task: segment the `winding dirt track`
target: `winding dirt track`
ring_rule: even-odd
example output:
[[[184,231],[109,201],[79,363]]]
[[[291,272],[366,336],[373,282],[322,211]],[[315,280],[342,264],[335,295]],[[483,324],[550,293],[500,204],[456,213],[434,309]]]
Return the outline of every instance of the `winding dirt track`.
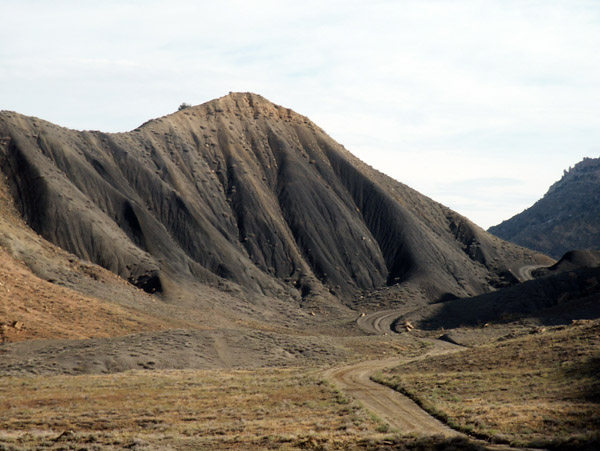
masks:
[[[461,434],[445,425],[421,409],[415,402],[398,392],[375,382],[370,379],[372,375],[384,369],[435,355],[458,351],[464,348],[437,340],[427,340],[433,344],[433,348],[426,354],[417,358],[407,359],[391,358],[361,362],[356,364],[329,369],[324,374],[333,384],[343,391],[351,395],[393,428],[405,433],[416,433],[432,435],[437,434],[448,436],[460,436]],[[403,308],[383,310],[367,314],[357,319],[357,325],[364,331],[369,333],[380,334],[394,333],[391,328],[393,321],[411,309],[404,307]]]
[[[533,278],[532,272],[537,269],[547,267],[547,265],[527,265],[520,268],[519,267],[518,274],[521,282],[522,282],[534,279]]]
[[[408,308],[404,306],[400,308],[383,310],[370,313],[360,317],[356,321],[359,328],[368,333],[383,334],[394,333],[391,327],[395,319],[411,311],[416,307]],[[523,282],[534,279],[533,278],[532,272],[537,269],[545,267],[545,265],[539,265],[526,265],[521,267],[517,270],[517,274],[520,281]]]
[[[394,320],[409,311],[406,309],[390,309],[388,310],[382,310],[367,314],[361,317],[357,321],[357,325],[364,331],[370,333],[378,334],[393,333],[391,326]]]
[[[445,425],[421,409],[415,402],[398,392],[371,380],[370,377],[377,372],[386,368],[413,361],[429,356],[459,351],[460,347],[436,340],[431,340],[434,344],[434,348],[425,355],[417,358],[404,360],[393,358],[366,361],[355,364],[330,369],[324,372],[324,376],[341,390],[349,394],[393,428],[397,429],[403,433],[417,433],[430,435],[439,434],[447,436],[460,436],[463,435]]]
[[[431,350],[420,357],[409,359],[390,358],[366,361],[350,365],[332,368],[324,372],[324,376],[340,389],[352,396],[392,427],[404,433],[439,434],[447,436],[462,436],[464,435],[450,428],[431,416],[418,406],[415,402],[398,392],[371,380],[371,376],[385,368],[392,367],[437,355],[460,351],[465,348],[444,341],[429,339],[433,346]],[[411,310],[403,306],[402,308],[378,311],[363,315],[357,319],[357,324],[364,332],[379,334],[393,333],[391,326],[395,319]],[[518,269],[518,275],[522,281],[531,280],[533,271],[542,265],[528,265]],[[507,446],[494,445],[488,449],[514,449]]]

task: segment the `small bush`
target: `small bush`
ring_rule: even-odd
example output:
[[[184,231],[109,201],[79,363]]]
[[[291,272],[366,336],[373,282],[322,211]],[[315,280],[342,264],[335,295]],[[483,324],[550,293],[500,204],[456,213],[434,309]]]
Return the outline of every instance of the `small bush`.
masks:
[[[376,429],[376,431],[381,433],[385,433],[389,432],[390,428],[388,424],[384,423],[385,424],[380,424]]]

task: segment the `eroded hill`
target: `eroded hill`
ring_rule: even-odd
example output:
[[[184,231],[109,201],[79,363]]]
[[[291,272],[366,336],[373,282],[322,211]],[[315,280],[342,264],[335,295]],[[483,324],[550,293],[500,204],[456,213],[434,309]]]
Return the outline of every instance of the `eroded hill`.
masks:
[[[200,283],[222,290],[233,290],[241,296],[262,295],[293,301],[301,305],[309,300],[329,305],[389,286],[413,286],[423,300],[476,295],[515,281],[520,267],[537,262],[551,263],[549,259],[493,237],[456,213],[362,163],[305,117],[254,94],[237,93],[145,123],[132,132],[115,134],[69,130],[35,118],[8,112],[0,112],[0,164],[16,206],[29,227],[51,242],[85,260],[101,265],[150,293],[161,292],[167,297],[188,283]]]

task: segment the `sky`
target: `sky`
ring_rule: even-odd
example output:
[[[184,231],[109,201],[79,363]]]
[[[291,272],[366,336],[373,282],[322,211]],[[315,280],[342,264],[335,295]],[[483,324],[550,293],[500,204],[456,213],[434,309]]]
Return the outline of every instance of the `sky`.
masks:
[[[364,162],[463,214],[485,229],[509,218],[536,202],[565,171],[584,157],[600,157],[600,0],[395,0],[212,1],[94,0],[0,0],[0,108],[38,117],[69,128],[116,132],[132,130],[147,120],[174,112],[182,102],[200,104],[233,91],[251,91],[310,118]]]

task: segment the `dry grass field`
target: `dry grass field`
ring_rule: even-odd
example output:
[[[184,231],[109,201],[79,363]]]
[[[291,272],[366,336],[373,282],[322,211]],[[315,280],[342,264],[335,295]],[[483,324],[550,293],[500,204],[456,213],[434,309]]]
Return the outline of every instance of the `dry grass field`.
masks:
[[[412,397],[427,410],[457,429],[483,437],[519,445],[564,449],[570,446],[579,449],[600,446],[600,320],[583,324],[542,329],[537,333],[471,349],[451,355],[436,357],[402,366],[378,376],[376,379]]]
[[[0,443],[25,448],[51,448],[61,443],[79,444],[83,447],[131,447],[176,448],[200,446],[213,449],[278,447],[285,444],[326,439],[335,442],[356,441],[372,433],[378,425],[365,411],[318,378],[315,372],[296,369],[265,369],[261,370],[213,371],[136,371],[103,376],[66,376],[7,378],[0,379],[0,431]]]
[[[138,371],[98,376],[7,377],[0,379],[0,450],[42,449],[83,450],[126,449],[363,449],[425,450],[436,449],[478,450],[484,448],[462,439],[404,437],[389,433],[379,420],[322,380],[317,370],[284,369],[189,371]]]

